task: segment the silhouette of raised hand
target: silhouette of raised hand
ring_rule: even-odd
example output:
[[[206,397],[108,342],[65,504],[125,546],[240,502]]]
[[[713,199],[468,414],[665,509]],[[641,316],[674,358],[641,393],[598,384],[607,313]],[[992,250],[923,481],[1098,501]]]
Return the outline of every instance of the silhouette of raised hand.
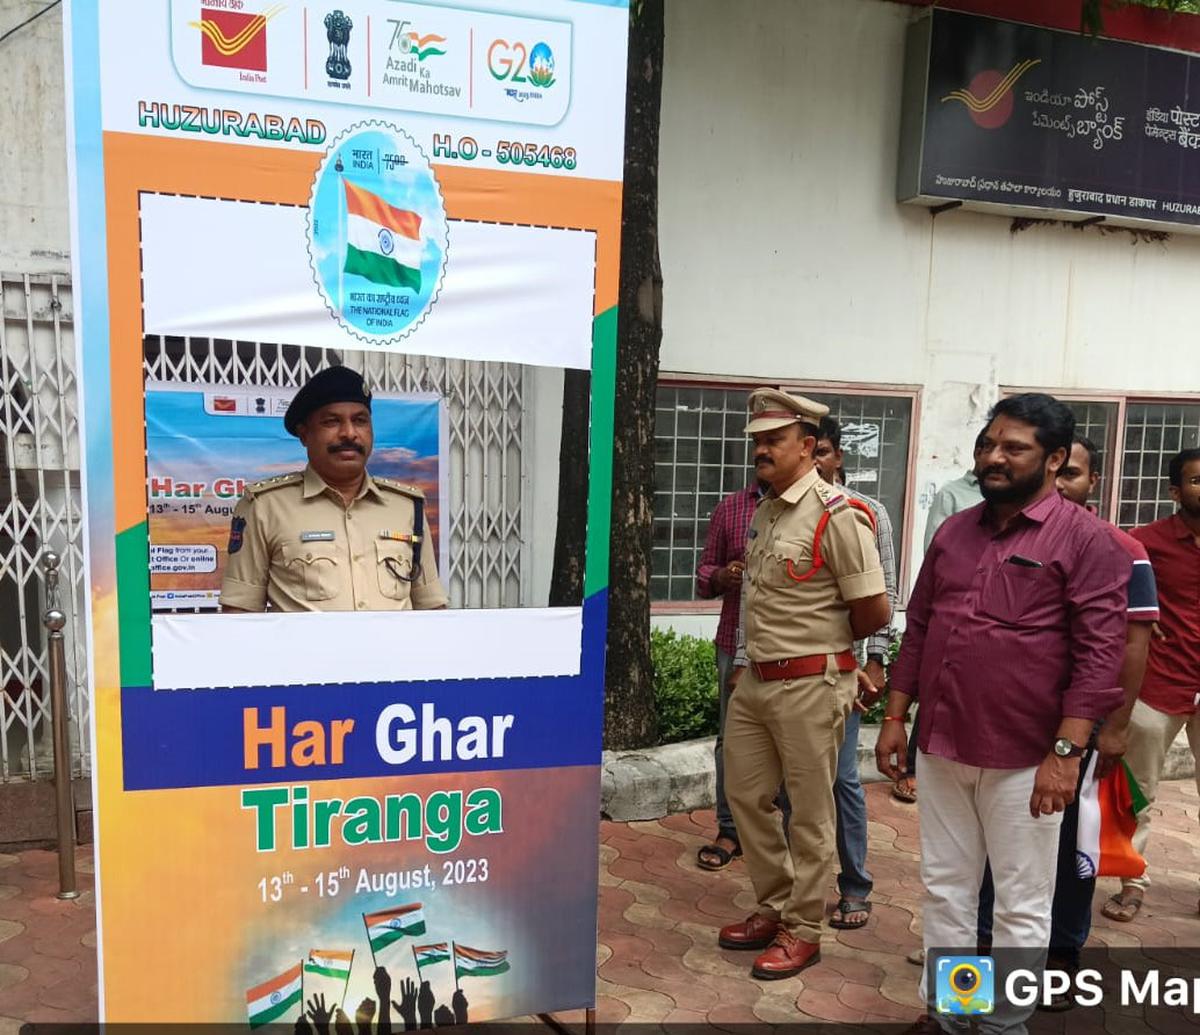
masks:
[[[363,999],[356,1010],[355,1019],[359,1035],[370,1035],[372,1021],[376,1011],[376,1002],[368,997]]]
[[[461,989],[456,989],[452,999],[452,1004],[455,1017],[456,1023],[460,1024],[464,1024],[468,1023],[468,1001]]]
[[[421,1028],[429,1028],[433,1027],[434,1008],[437,1003],[429,981],[422,981],[419,989],[417,1001]]]
[[[417,986],[411,978],[405,978],[400,984],[401,999],[399,1003],[392,1001],[392,1005],[400,1015],[404,1022],[406,1031],[414,1030],[417,1026]]]
[[[437,1007],[434,1016],[436,1025],[440,1027],[449,1026],[454,1026],[456,1022],[455,1016],[452,1010],[443,1004]]]
[[[386,1003],[390,998],[392,986],[392,981],[389,972],[382,966],[377,966],[373,974],[374,986],[378,997],[381,1003]]]
[[[329,1027],[332,1016],[332,1010],[327,1008],[324,996],[321,992],[310,997],[308,1008],[308,1015],[319,1035],[329,1035]]]
[[[354,1027],[349,1017],[340,1006],[336,1009],[335,1018],[335,1029],[336,1035],[355,1035],[354,1031]]]

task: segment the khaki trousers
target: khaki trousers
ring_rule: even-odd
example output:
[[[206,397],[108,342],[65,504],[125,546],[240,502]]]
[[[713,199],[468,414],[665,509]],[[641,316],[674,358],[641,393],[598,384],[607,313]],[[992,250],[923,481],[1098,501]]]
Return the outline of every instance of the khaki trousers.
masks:
[[[1125,758],[1134,777],[1148,802],[1154,802],[1167,754],[1179,731],[1186,726],[1188,739],[1194,757],[1200,762],[1200,711],[1188,715],[1177,715],[1164,713],[1138,700],[1135,704],[1131,715],[1128,748]],[[1149,833],[1151,809],[1147,808],[1140,813],[1133,841],[1134,848],[1144,856]],[[1124,886],[1146,887],[1150,882],[1148,875],[1123,881]],[[1196,772],[1197,786],[1200,790],[1200,765]]]
[[[761,681],[750,667],[744,671],[728,705],[724,740],[725,788],[761,913],[777,916],[794,936],[807,942],[819,942],[836,847],[834,786],[839,748],[857,689],[854,673],[838,673],[832,662],[824,675],[793,680]],[[779,814],[773,803],[782,781],[792,804],[788,841],[784,836]]]

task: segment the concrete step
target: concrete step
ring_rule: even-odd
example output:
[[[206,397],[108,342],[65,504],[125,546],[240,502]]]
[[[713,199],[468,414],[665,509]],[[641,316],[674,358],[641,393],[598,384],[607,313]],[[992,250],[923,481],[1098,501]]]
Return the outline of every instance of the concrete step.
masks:
[[[673,813],[714,807],[715,793],[713,758],[714,738],[704,738],[659,747],[616,752],[604,751],[602,766],[601,802],[603,815],[615,821],[652,820]],[[1182,779],[1194,776],[1195,762],[1186,738],[1186,731],[1181,731],[1167,756],[1162,779]],[[884,780],[875,767],[874,748],[880,726],[864,725],[859,730],[859,763],[861,779],[864,783]]]

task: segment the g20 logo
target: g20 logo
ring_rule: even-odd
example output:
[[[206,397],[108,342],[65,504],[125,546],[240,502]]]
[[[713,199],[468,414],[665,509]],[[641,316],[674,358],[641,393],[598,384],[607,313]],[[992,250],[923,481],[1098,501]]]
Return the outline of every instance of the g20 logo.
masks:
[[[528,83],[537,88],[548,88],[555,83],[555,64],[553,52],[548,44],[540,42],[530,48],[520,41],[509,42],[503,39],[495,39],[487,50],[487,68],[495,79],[516,84]]]

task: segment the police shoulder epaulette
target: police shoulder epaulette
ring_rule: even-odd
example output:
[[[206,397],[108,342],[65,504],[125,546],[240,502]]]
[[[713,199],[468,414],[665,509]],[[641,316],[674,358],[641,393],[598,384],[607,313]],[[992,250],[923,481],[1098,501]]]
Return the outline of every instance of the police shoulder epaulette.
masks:
[[[849,504],[849,499],[845,491],[840,487],[831,485],[822,479],[818,479],[815,484],[816,492],[825,510],[831,513],[847,508]]]
[[[425,498],[423,491],[418,487],[387,478],[377,477],[373,477],[375,484],[383,488],[409,496],[414,498],[421,499]]]
[[[303,479],[303,472],[293,472],[277,476],[249,484],[245,487],[245,496],[250,497],[289,485],[300,483]]]

